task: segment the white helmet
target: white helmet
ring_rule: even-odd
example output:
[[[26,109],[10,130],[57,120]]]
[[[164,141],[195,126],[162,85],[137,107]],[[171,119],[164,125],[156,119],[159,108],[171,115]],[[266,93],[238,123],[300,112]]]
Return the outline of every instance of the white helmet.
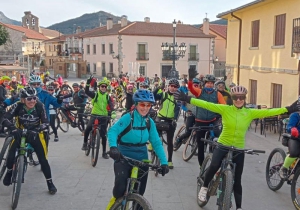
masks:
[[[42,83],[40,76],[34,75],[32,76],[31,76],[29,80],[29,84],[34,83]]]
[[[230,93],[233,95],[239,95],[237,94],[246,95],[247,93],[247,89],[245,87],[241,86],[234,86],[233,88],[232,86]]]

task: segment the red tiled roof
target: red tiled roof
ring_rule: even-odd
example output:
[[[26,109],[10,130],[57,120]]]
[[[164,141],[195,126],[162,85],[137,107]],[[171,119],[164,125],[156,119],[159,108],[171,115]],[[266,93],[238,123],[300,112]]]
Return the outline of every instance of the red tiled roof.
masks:
[[[30,29],[20,26],[13,25],[9,24],[5,24],[1,23],[0,24],[4,25],[4,26],[9,28],[15,30],[25,33],[25,36],[29,39],[45,40],[49,39],[47,37],[42,34]]]
[[[143,22],[134,22],[134,23],[130,25],[124,29],[119,32],[120,34],[125,35],[131,35],[150,36],[162,36],[173,37],[173,24],[171,23],[159,23],[149,22],[151,23]],[[216,37],[213,35],[206,35],[200,30],[190,25],[182,24],[177,24],[176,29],[176,37],[181,37],[202,38],[211,38]]]
[[[58,31],[44,28],[41,28],[42,32],[43,35],[47,37],[51,37],[52,38],[57,37],[61,35],[64,35]]]
[[[81,37],[94,37],[101,36],[116,35],[118,34],[120,29],[122,28],[121,26],[121,24],[114,24],[112,28],[109,30],[107,30],[107,26],[106,25],[101,27],[96,28],[89,31],[84,32],[81,34],[78,35]],[[128,26],[128,25],[124,27],[123,28],[124,28]]]
[[[210,24],[210,30],[211,30],[221,36],[226,39],[227,37],[227,25],[214,24]]]

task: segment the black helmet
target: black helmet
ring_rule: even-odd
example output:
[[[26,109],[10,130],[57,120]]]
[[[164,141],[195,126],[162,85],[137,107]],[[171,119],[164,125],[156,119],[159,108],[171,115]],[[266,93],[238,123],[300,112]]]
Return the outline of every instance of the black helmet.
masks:
[[[177,79],[172,79],[169,81],[169,85],[175,85],[178,89],[180,86],[180,85]]]
[[[35,88],[28,86],[30,87],[26,87],[23,89],[21,89],[19,95],[20,93],[20,98],[25,98],[29,97],[36,96],[36,92],[37,93],[35,89]]]
[[[206,77],[203,78],[203,80],[205,83],[208,82],[213,82],[213,84],[216,80],[215,76],[213,75],[208,74],[204,76]]]
[[[220,80],[216,82],[215,84],[216,88],[219,84],[221,84],[225,85],[225,81],[221,80]]]
[[[73,83],[72,87],[79,87],[79,84],[77,83]]]

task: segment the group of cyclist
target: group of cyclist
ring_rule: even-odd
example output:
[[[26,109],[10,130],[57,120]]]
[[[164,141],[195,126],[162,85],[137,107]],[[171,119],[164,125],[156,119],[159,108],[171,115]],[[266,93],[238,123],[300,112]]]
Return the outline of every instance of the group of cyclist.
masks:
[[[114,79],[111,82],[105,78],[98,82],[96,91],[92,76],[84,83],[73,83],[72,88],[65,82],[60,85],[54,82],[46,85],[45,91],[42,87],[44,83],[39,75],[32,74],[26,87],[21,89],[15,103],[5,104],[6,98],[0,100],[3,109],[12,104],[9,111],[4,114],[1,121],[3,126],[8,127],[14,139],[9,149],[9,159],[7,163],[7,172],[3,180],[4,185],[9,186],[11,182],[11,174],[14,155],[20,139],[20,129],[25,128],[30,130],[29,134],[35,141],[32,145],[35,150],[47,182],[49,193],[54,194],[57,190],[52,181],[51,170],[47,158],[49,136],[46,131],[50,125],[55,136],[54,141],[58,141],[57,130],[55,132],[55,114],[54,110],[60,107],[66,116],[68,110],[77,110],[80,124],[84,125],[81,115],[90,97],[92,106],[91,117],[84,131],[84,136],[82,150],[86,150],[88,137],[95,118],[99,118],[101,123],[100,136],[101,134],[103,151],[102,157],[106,159],[110,157],[114,159],[115,184],[113,190],[113,196],[107,207],[108,210],[120,196],[122,197],[126,189],[126,181],[130,174],[132,166],[122,159],[122,155],[138,160],[148,159],[148,150],[146,145],[148,141],[160,160],[163,175],[167,174],[174,167],[172,159],[173,149],[179,143],[190,135],[189,126],[208,126],[222,121],[222,130],[218,140],[220,144],[237,147],[242,149],[245,145],[245,134],[250,124],[253,119],[300,111],[300,105],[296,102],[290,106],[283,108],[261,110],[245,108],[247,91],[245,87],[232,84],[229,92],[223,80],[217,81],[213,75],[207,75],[196,78],[198,73],[193,69],[189,69],[188,77],[180,85],[178,79],[170,79],[167,85],[165,80],[155,76],[153,81],[154,87],[153,91],[148,89],[150,85],[146,82],[139,80],[139,88],[129,81],[122,85]],[[126,110],[121,118],[107,131],[107,126],[109,118],[114,110],[114,102],[108,91],[109,87],[117,88],[121,85],[126,98],[125,106]],[[198,196],[201,201],[205,201],[208,185],[219,168],[223,159],[227,152],[217,147],[213,152],[212,161],[205,176],[203,185]],[[236,165],[234,180],[234,193],[237,210],[242,208],[242,189],[241,180],[244,164],[244,153],[234,155],[233,161]],[[172,145],[180,109],[185,109],[187,114],[186,119],[186,133],[180,136]],[[204,138],[205,132],[197,131],[198,159],[200,170],[204,159],[204,143],[199,139]],[[162,129],[167,133],[167,157],[164,151],[160,137]],[[141,180],[139,192],[142,196],[145,192],[147,181],[147,174]],[[284,167],[288,167],[293,161],[297,154],[291,153],[287,159],[281,172],[284,176]],[[152,119],[149,114],[153,110],[152,108],[158,101],[159,105],[156,116]],[[71,97],[75,105],[66,104],[62,107],[64,100]],[[5,89],[7,83],[4,77],[0,88],[0,98],[2,85]],[[107,137],[109,142],[109,153],[105,152]],[[300,127],[298,123],[292,127]]]

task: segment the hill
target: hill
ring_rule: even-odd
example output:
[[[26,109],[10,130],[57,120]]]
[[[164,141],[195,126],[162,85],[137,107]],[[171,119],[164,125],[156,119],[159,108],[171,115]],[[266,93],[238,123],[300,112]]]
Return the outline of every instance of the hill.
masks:
[[[99,27],[101,22],[102,25],[106,25],[106,22],[108,17],[112,18],[114,23],[117,23],[120,19],[121,21],[121,17],[115,16],[109,13],[102,11],[100,11],[95,13],[85,14],[79,17],[58,23],[55,24],[48,27],[47,26],[48,29],[59,30],[61,33],[66,34],[70,34],[75,33],[77,26],[81,26],[81,30],[83,31],[97,27]]]
[[[22,25],[21,21],[17,21],[9,18],[5,16],[3,12],[0,11],[0,22],[1,22],[5,24],[19,25],[20,26]]]

